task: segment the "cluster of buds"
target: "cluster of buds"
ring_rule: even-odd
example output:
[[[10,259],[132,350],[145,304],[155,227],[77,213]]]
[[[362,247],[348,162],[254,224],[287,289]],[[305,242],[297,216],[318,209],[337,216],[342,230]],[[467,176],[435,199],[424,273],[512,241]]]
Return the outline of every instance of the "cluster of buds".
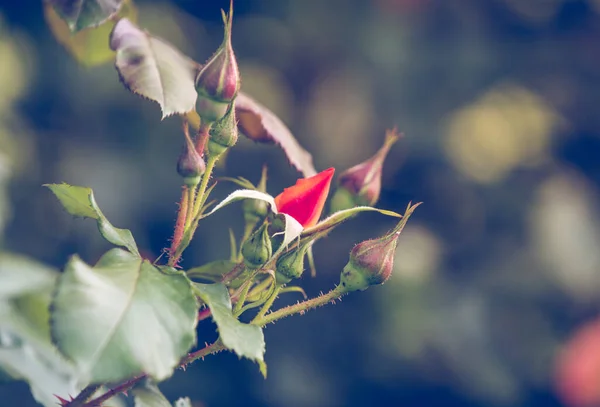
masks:
[[[293,185],[285,189],[272,200],[276,211],[270,212],[265,201],[247,198],[243,207],[246,226],[238,257],[239,268],[253,272],[248,275],[259,275],[258,271],[267,269],[273,272],[276,286],[281,287],[302,276],[307,255],[312,262],[312,244],[332,227],[329,220],[319,221],[328,196],[335,170],[331,167],[311,177],[300,179]],[[178,162],[178,172],[190,186],[197,184],[206,167],[203,156],[206,152],[209,161],[218,159],[238,141],[238,124],[236,119],[235,100],[240,88],[240,75],[231,41],[232,11],[228,14],[223,13],[224,37],[222,44],[201,68],[196,78],[195,84],[199,96],[196,109],[202,121],[199,134],[195,144],[186,133],[186,146]],[[409,208],[397,226],[385,236],[357,244],[351,251],[349,261],[341,273],[339,289],[343,293],[366,289],[370,286],[384,283],[391,276],[398,238],[416,205]],[[337,182],[337,187],[331,201],[331,211],[335,213],[363,206],[374,206],[380,198],[383,165],[392,145],[398,140],[399,135],[395,129],[388,131],[382,147],[369,159],[342,172]],[[282,214],[292,217],[304,230],[318,230],[322,232],[302,234],[289,247],[281,247],[287,220]],[[266,193],[266,171],[264,171],[256,190]],[[244,297],[252,283],[247,283]]]
[[[289,215],[305,228],[315,225],[321,216],[329,191],[334,172],[333,167],[308,178],[298,180],[295,185],[285,189],[274,200],[278,212]],[[245,265],[249,268],[256,268],[262,266],[270,259],[273,252],[274,243],[270,237],[274,234],[269,232],[269,226],[274,226],[270,229],[279,229],[275,219],[271,225],[263,217],[263,222],[242,245],[242,253]],[[291,250],[280,257],[277,262],[278,281],[283,284],[288,282],[293,278],[298,278],[302,273],[304,255],[308,249],[308,244],[297,249]],[[251,221],[259,220],[261,215],[253,210],[261,208],[252,207],[253,211],[247,213]],[[261,184],[267,181],[264,171]]]
[[[186,143],[177,165],[178,172],[184,179],[186,185],[196,185],[206,166],[203,157],[206,149],[210,158],[219,159],[229,148],[235,145],[238,139],[238,130],[235,112],[235,98],[240,88],[240,74],[231,42],[232,6],[228,15],[223,11],[224,37],[222,44],[201,68],[196,78],[195,84],[199,95],[196,108],[205,129],[208,129],[208,143],[199,135],[194,148],[190,147],[194,145],[186,131]]]

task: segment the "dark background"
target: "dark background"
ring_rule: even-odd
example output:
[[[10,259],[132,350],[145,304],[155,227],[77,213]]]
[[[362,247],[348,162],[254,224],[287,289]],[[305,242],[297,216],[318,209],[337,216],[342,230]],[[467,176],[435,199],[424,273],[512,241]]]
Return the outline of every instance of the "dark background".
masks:
[[[198,406],[559,406],[555,357],[571,335],[597,316],[600,299],[600,227],[598,190],[600,183],[600,1],[556,0],[304,0],[235,0],[233,43],[242,73],[243,89],[278,113],[313,154],[318,171],[334,165],[339,172],[371,156],[383,142],[385,129],[396,125],[406,135],[392,150],[385,167],[380,207],[400,211],[411,201],[424,201],[400,239],[393,277],[386,285],[348,296],[340,303],[282,321],[266,329],[268,379],[263,381],[256,366],[229,353],[209,357],[160,385],[168,397],[190,396]],[[5,249],[29,255],[60,268],[75,251],[92,263],[109,247],[97,234],[93,222],[73,221],[40,184],[63,181],[92,187],[102,210],[115,226],[130,228],[147,257],[156,257],[166,245],[172,230],[181,183],[174,169],[183,140],[176,117],[161,122],[159,107],[124,90],[111,63],[90,69],[77,64],[54,39],[45,23],[40,0],[1,0],[0,5],[0,192]],[[217,48],[221,37],[220,12],[229,2],[193,0],[164,1],[136,0],[140,25],[169,41],[196,60],[203,61]],[[394,222],[379,215],[366,214],[341,227],[315,248],[318,277],[301,281],[311,297],[334,286],[353,243],[384,233]],[[242,175],[256,182],[263,162],[270,168],[269,191],[275,195],[298,177],[277,148],[243,141],[231,152],[217,174]],[[205,221],[183,262],[187,268],[228,255],[227,227],[241,231],[240,206],[233,206]],[[0,406],[32,406],[26,384],[0,387]],[[201,341],[214,339],[214,327],[207,321],[199,327]],[[600,383],[600,373],[578,377],[581,383]],[[234,187],[222,183],[215,196],[224,196]],[[298,299],[292,294],[277,303]]]

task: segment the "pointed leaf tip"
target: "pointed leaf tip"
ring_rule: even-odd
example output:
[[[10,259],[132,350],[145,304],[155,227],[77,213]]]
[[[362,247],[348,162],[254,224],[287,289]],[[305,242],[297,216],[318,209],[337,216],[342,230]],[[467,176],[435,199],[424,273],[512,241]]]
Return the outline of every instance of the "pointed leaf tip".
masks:
[[[232,306],[231,301],[227,287],[221,283],[215,284],[205,284],[193,283],[194,289],[197,295],[207,304],[211,310],[213,319],[217,325],[221,340],[226,347],[234,351],[238,356],[257,361],[263,361],[263,357],[265,350],[265,344],[263,332],[261,328],[255,325],[246,324],[239,321],[232,315]]]
[[[115,245],[127,248],[130,252],[139,257],[139,252],[132,234],[128,229],[122,229],[114,227],[108,220],[101,211],[96,202],[91,188],[76,186],[72,186],[63,182],[63,184],[45,184],[44,186],[48,187],[60,201],[67,212],[72,215],[87,218],[95,219],[98,224],[99,231],[106,240]]]

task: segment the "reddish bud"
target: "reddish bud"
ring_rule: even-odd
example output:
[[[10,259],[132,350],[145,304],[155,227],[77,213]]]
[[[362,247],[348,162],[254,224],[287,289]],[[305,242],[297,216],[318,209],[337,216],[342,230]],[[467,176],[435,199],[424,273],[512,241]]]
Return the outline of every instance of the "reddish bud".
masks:
[[[330,168],[320,173],[308,178],[298,180],[295,185],[284,189],[284,191],[275,198],[275,202],[278,212],[290,215],[301,224],[305,228],[315,225],[319,219],[329,192],[331,181],[335,171],[335,168]]]
[[[367,289],[369,286],[382,284],[389,279],[393,270],[393,265],[397,243],[399,237],[408,219],[418,204],[409,207],[401,220],[395,228],[386,235],[380,238],[368,240],[358,244],[351,250],[349,260],[341,274],[340,283],[344,289],[348,292]]]
[[[202,118],[208,121],[214,121],[220,118],[224,115],[228,105],[235,97],[240,87],[240,75],[236,59],[231,42],[231,32],[233,8],[231,3],[229,15],[223,13],[224,28],[225,30],[223,42],[219,48],[204,65],[196,78],[196,87],[199,93],[198,112]]]
[[[374,206],[380,197],[381,185],[382,169],[386,157],[392,145],[398,140],[399,136],[396,129],[386,131],[386,138],[384,144],[375,155],[366,161],[351,168],[343,172],[340,176],[338,181],[339,187],[334,195],[332,199],[332,212],[351,208],[357,206]]]
[[[194,186],[199,183],[200,176],[205,172],[206,165],[202,157],[197,152],[191,139],[186,125],[184,128],[184,133],[186,140],[183,150],[179,157],[177,164],[177,171],[180,176],[184,178],[184,183],[189,186]]]

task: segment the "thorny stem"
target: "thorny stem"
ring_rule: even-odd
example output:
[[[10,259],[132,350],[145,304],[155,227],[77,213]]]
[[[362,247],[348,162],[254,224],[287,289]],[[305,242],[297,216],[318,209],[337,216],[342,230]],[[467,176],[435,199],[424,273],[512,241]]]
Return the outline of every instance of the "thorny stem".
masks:
[[[237,299],[233,312],[234,317],[241,315],[240,311],[246,301],[246,299],[254,281],[253,281],[258,273],[258,269],[257,271],[253,272],[244,283],[244,285]]]
[[[203,205],[207,197],[204,196],[208,185],[209,179],[211,178],[212,172],[216,163],[217,159],[216,157],[208,157],[207,164],[205,172],[203,175],[202,180],[198,192],[196,196],[196,200],[194,204],[193,213],[194,218],[192,222],[191,228],[193,231],[199,220],[199,216]]]
[[[209,136],[209,132],[212,125],[211,123],[201,122],[198,132],[196,140],[196,146],[195,144],[196,152],[202,157],[204,154],[205,149]]]
[[[276,311],[269,313],[268,315],[255,318],[251,323],[259,326],[263,326],[280,319],[291,315],[299,313],[301,314],[309,310],[326,304],[334,301],[348,292],[340,285],[336,287],[329,292],[318,297],[282,308]]]
[[[271,278],[267,277],[267,278],[255,286],[249,293],[247,298],[252,298],[266,289],[273,282]]]
[[[89,401],[79,406],[83,407],[100,407],[105,402],[116,395],[127,391],[134,387],[140,381],[148,376],[144,374],[128,380],[125,382],[109,390],[105,393],[98,397]],[[195,361],[211,354],[217,353],[225,349],[225,347],[219,339],[213,343],[195,352],[190,353],[181,361],[180,368],[182,368]],[[72,404],[67,404],[67,407],[72,407]]]
[[[187,202],[186,207],[187,205],[187,209],[185,219],[185,224],[184,231],[188,229],[189,229],[192,219],[193,215],[194,203],[195,192],[196,186],[187,186],[186,188],[187,192],[186,196]]]
[[[105,393],[100,396],[89,401],[80,406],[83,407],[101,407],[103,403],[115,396],[121,393],[126,392],[135,386],[139,382],[146,377],[146,375],[142,375],[133,378],[109,390]],[[71,407],[68,404],[67,407]]]
[[[329,292],[318,297],[282,308],[265,316],[261,314],[263,310],[254,319],[251,323],[259,326],[263,326],[288,316],[299,313],[301,314],[309,310],[326,304],[334,301],[348,292],[341,286],[337,286]],[[78,405],[78,407],[100,407],[102,403],[119,394],[127,391],[148,376],[144,374],[133,378],[109,390],[102,395],[83,404]],[[209,355],[217,353],[226,349],[222,342],[218,340],[200,350],[188,354],[181,362],[179,367],[182,368],[195,361]],[[271,306],[279,291],[279,288],[277,288],[264,306],[268,306],[265,311]],[[76,405],[67,404],[67,407],[73,407]]]
[[[186,186],[182,198],[176,226],[175,236],[170,251],[169,266],[176,266],[183,252],[189,244],[195,232],[199,220],[202,207],[207,197],[205,195],[209,181],[217,159],[209,157],[207,165],[200,184],[199,188]],[[211,125],[202,123],[198,131],[195,146],[196,151],[200,156],[204,156],[204,152],[209,136],[209,132]],[[184,123],[184,134],[189,138],[187,127],[187,123]],[[177,225],[182,231],[178,233]],[[181,219],[181,227],[179,224]]]
[[[100,385],[89,385],[81,391],[78,396],[67,404],[68,407],[80,407],[99,389]]]
[[[173,237],[171,247],[169,251],[170,258],[168,263],[170,267],[174,267],[177,263],[179,259],[179,256],[175,257],[177,250],[181,243],[184,234],[186,219],[186,214],[188,211],[188,201],[186,198],[188,195],[189,188],[184,185],[181,199]]]
[[[240,315],[240,311],[246,301],[246,298],[252,284],[251,281],[248,281],[245,286],[238,299],[233,310],[233,316],[236,317]]]
[[[227,285],[228,284],[243,273],[245,269],[244,264],[242,263],[237,263],[231,271],[222,276],[221,282]]]
[[[216,341],[195,352],[188,354],[182,361],[180,367],[182,368],[195,361],[209,355],[217,353],[226,349],[226,348],[220,340],[221,339],[217,339]]]
[[[251,322],[253,324],[258,324],[258,322],[262,319],[266,313],[270,309],[278,295],[281,288],[279,285],[278,287],[276,287],[271,295],[265,303],[258,313]]]
[[[177,264],[182,253],[188,246],[197,228],[201,212],[202,206],[206,199],[205,194],[210,177],[216,162],[216,158],[209,158],[208,161],[205,173],[203,175],[199,190],[195,198],[195,202],[193,206],[193,218],[194,218],[184,232],[182,238],[176,247],[168,264]]]

